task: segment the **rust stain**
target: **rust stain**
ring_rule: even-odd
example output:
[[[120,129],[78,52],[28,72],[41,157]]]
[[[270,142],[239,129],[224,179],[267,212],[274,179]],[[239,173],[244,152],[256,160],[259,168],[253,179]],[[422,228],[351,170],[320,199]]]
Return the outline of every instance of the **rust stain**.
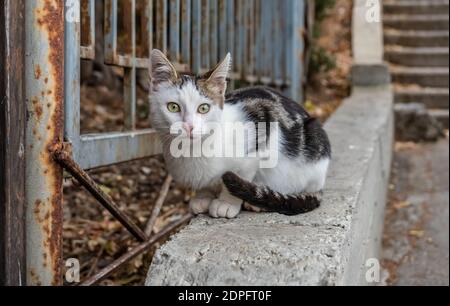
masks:
[[[30,276],[33,284],[35,284],[37,286],[42,286],[42,282],[40,281],[39,277],[35,271],[34,269],[30,269]]]
[[[105,35],[111,34],[110,33],[112,29],[112,26],[109,18],[105,18],[105,22],[104,27]],[[109,14],[110,11],[111,13],[112,7],[112,1],[110,0],[106,0],[105,3],[105,12]],[[110,48],[111,48],[110,44],[109,47]]]
[[[89,10],[89,2],[87,1],[81,1],[81,19],[82,17],[81,24],[81,42],[83,46],[90,45],[92,40],[91,34]]]
[[[43,109],[38,98],[37,97],[33,97],[32,102],[33,107],[34,111],[34,112],[36,116],[37,121],[40,121],[42,119],[43,113]]]
[[[42,75],[42,71],[40,66],[39,64],[35,66],[35,77],[38,81],[40,79]]]
[[[40,210],[42,206],[43,203],[42,202],[39,198],[38,200],[36,200],[35,204],[34,213],[38,220],[39,220],[40,216],[39,218],[41,212]]]
[[[46,268],[48,265],[47,260],[48,262],[48,257],[47,253],[44,252],[42,255],[44,260],[43,266]]]

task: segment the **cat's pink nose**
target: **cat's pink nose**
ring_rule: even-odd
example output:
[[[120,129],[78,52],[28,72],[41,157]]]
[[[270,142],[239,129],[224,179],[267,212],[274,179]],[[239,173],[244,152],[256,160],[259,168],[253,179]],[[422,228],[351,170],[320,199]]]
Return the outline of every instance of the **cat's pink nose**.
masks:
[[[187,133],[188,137],[192,137],[193,135],[193,129],[194,129],[193,125],[186,123],[185,124],[184,122],[183,127]]]

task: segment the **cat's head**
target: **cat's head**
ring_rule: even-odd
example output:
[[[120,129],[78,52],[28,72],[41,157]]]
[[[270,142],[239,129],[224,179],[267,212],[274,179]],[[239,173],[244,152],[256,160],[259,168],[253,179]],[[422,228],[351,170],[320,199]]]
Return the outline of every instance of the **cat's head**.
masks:
[[[231,58],[230,53],[213,69],[204,75],[198,77],[183,75],[179,75],[174,67],[163,53],[158,50],[152,50],[151,55],[150,66],[149,70],[150,76],[150,92],[151,114],[152,123],[155,128],[160,131],[167,132],[175,125],[181,126],[184,130],[186,136],[191,138],[203,134],[203,128],[210,123],[217,123],[221,121],[225,98],[225,94],[227,87],[227,79],[231,64]]]

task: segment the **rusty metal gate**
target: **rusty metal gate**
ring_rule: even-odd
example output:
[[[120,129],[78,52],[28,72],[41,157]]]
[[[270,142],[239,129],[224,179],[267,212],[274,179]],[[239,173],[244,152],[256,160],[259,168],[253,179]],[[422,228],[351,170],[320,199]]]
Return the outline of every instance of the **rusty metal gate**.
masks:
[[[62,245],[62,188],[63,170],[77,179],[141,244],[84,283],[89,286],[108,276],[124,263],[147,250],[160,239],[190,219],[188,215],[154,235],[151,230],[144,231],[119,210],[113,200],[98,187],[85,170],[156,155],[162,151],[154,130],[136,130],[136,89],[137,71],[148,67],[150,49],[157,48],[165,52],[181,72],[203,73],[213,66],[228,52],[232,53],[234,60],[232,79],[251,84],[263,84],[279,88],[298,101],[302,100],[306,0],[124,0],[104,0],[104,41],[95,40],[95,0],[24,0],[25,28],[25,94],[27,113],[25,157],[26,161],[25,189],[26,193],[26,283],[32,285],[61,285],[63,280]],[[94,60],[96,44],[104,44],[105,64],[124,68],[124,98],[125,124],[123,132],[85,135],[80,134],[80,60]],[[129,13],[130,24],[126,25],[128,35],[125,43],[118,39],[118,11]],[[154,224],[167,191],[163,190],[161,197],[155,206],[149,225]],[[85,39],[81,38],[81,24],[88,29]],[[167,178],[164,189],[168,188],[171,178]]]

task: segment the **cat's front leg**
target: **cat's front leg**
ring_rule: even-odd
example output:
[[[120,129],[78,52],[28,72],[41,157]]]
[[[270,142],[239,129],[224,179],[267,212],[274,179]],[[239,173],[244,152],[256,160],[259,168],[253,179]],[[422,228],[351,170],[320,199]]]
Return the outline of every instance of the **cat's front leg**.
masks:
[[[221,194],[218,199],[213,200],[209,208],[209,213],[211,217],[216,218],[227,218],[229,219],[236,218],[240,212],[242,207],[243,201],[237,198],[230,194],[227,188],[223,185]]]
[[[189,204],[190,210],[194,215],[204,214],[209,212],[209,208],[214,198],[216,197],[213,191],[207,190],[203,190],[196,192],[196,196],[190,200]]]
[[[230,194],[226,186],[222,182],[222,190],[218,199],[214,200],[211,204],[209,210],[210,216],[214,218],[227,218],[231,219],[237,217],[241,211],[242,207],[244,201]],[[242,169],[246,169],[238,174],[243,178],[252,182],[257,172],[257,161],[252,160],[247,163],[245,167],[243,165]]]

